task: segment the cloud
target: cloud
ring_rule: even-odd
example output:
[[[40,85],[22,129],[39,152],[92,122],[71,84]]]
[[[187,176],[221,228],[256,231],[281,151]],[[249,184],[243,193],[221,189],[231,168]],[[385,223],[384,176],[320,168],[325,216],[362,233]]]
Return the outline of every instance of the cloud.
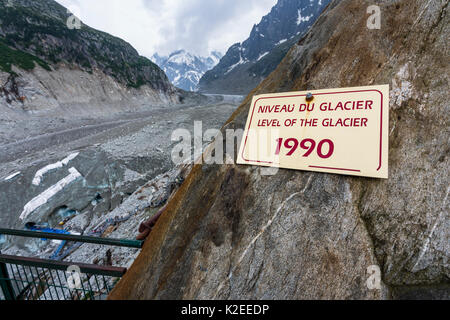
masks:
[[[78,14],[81,20],[92,27],[112,34],[124,39],[134,46],[142,55],[149,56],[156,52],[160,54],[167,54],[178,49],[185,49],[195,54],[204,55],[213,50],[218,50],[224,53],[234,43],[244,41],[248,36],[253,25],[259,22],[264,15],[268,13],[277,1],[273,0],[126,0],[56,0],[61,4],[70,8],[73,12]]]

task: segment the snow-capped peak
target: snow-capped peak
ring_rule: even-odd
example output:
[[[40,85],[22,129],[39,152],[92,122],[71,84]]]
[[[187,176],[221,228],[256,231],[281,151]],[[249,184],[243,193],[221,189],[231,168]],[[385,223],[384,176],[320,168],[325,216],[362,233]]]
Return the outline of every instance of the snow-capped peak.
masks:
[[[152,56],[152,60],[162,68],[166,73],[171,82],[176,86],[182,89],[190,91],[197,91],[198,82],[205,72],[211,69],[218,64],[223,55],[219,52],[215,51],[211,52],[209,56],[205,57],[197,56],[182,49],[173,52],[169,55],[165,57],[161,57],[156,53]]]
[[[178,51],[171,53],[168,58],[168,62],[178,64],[185,64],[190,66],[194,64],[195,62],[196,57],[189,53],[184,50],[178,50]]]

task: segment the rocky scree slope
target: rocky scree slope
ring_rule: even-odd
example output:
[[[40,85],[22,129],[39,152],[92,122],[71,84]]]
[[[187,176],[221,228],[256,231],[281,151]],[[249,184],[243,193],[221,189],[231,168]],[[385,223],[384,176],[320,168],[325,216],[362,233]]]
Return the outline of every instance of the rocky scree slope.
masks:
[[[329,2],[329,0],[279,0],[270,13],[263,17],[259,24],[254,25],[248,39],[241,43],[237,43],[230,47],[226,54],[217,66],[208,72],[200,79],[199,88],[200,92],[215,93],[240,94],[247,94],[253,89],[275,69],[290,49],[311,26]]]
[[[13,111],[51,109],[66,105],[104,105],[121,106],[139,104],[131,98],[140,95],[142,103],[178,102],[180,92],[172,86],[163,71],[148,59],[139,55],[135,49],[125,41],[89,27],[81,23],[79,29],[67,27],[77,24],[75,18],[67,9],[52,0],[33,1],[29,0],[18,0],[12,1],[0,0],[0,81],[1,91],[0,104],[3,112],[8,111],[7,106],[12,106]]]
[[[197,56],[183,50],[179,50],[172,53],[168,56],[159,56],[157,53],[152,56],[152,60],[164,71],[173,85],[184,90],[191,91],[197,91],[199,81],[205,72],[213,68],[219,62],[223,55],[219,52],[214,51],[207,57]]]
[[[385,180],[288,170],[280,170],[275,176],[261,176],[259,167],[232,165],[196,165],[168,206],[132,267],[110,295],[109,299],[172,299],[176,298],[265,299],[322,299],[449,298],[449,138],[449,56],[448,37],[449,31],[448,0],[437,1],[401,0],[380,2],[383,20],[380,31],[366,29],[366,8],[374,2],[362,0],[344,0],[332,2],[305,37],[293,47],[277,69],[251,93],[222,129],[244,128],[252,94],[390,83],[390,178]],[[377,265],[381,268],[382,290],[370,290],[365,283],[369,277],[367,267]]]

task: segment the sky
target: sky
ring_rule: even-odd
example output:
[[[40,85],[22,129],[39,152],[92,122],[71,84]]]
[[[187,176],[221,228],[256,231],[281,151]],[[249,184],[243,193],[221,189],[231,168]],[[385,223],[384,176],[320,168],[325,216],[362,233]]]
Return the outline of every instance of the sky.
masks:
[[[247,39],[254,24],[259,23],[262,17],[276,4],[277,0],[118,0],[55,0],[66,7],[86,24],[92,27],[121,38],[130,43],[142,55],[150,57],[156,52],[161,55],[166,55],[178,49],[184,49],[194,54],[204,56],[208,55],[211,51],[216,50],[225,54],[229,47],[237,42],[241,42]]]

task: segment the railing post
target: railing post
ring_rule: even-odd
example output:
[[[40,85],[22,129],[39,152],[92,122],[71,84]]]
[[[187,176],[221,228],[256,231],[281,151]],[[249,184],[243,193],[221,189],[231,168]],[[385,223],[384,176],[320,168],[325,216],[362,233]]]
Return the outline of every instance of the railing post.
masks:
[[[0,262],[0,286],[2,290],[6,300],[16,300],[16,299],[14,291],[11,280],[8,273],[7,267],[6,263]]]

